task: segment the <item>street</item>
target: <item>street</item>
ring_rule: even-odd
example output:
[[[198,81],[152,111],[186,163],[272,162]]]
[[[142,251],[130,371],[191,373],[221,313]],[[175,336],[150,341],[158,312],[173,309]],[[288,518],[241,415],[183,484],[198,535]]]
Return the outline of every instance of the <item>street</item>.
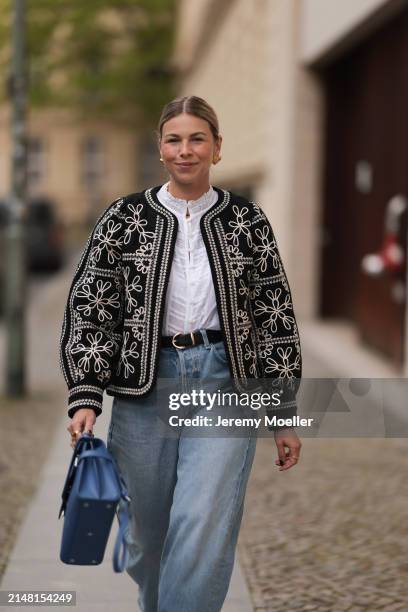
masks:
[[[238,558],[251,594],[255,612],[283,612],[288,610],[345,611],[379,610],[390,611],[405,610],[408,593],[406,577],[408,545],[406,513],[408,457],[405,438],[360,438],[303,438],[299,464],[286,472],[279,472],[274,463],[277,454],[274,438],[259,438],[252,474],[250,478],[238,548]],[[30,284],[29,343],[28,348],[29,378],[32,398],[24,404],[32,409],[40,417],[22,425],[16,416],[16,438],[10,442],[10,430],[13,421],[8,410],[7,433],[3,428],[0,478],[7,473],[7,443],[12,446],[20,439],[19,449],[24,459],[20,467],[27,477],[38,477],[39,465],[30,465],[29,457],[41,457],[41,444],[48,445],[56,431],[62,445],[65,438],[65,384],[59,371],[57,352],[60,323],[74,265],[74,260],[65,271],[52,277],[37,279]],[[308,354],[308,345],[303,345],[305,372],[322,372],[322,364]],[[14,493],[2,497],[2,512],[15,513],[24,498],[16,505]],[[24,474],[17,474],[16,478],[7,480],[8,485],[21,486]],[[41,554],[43,559],[51,554],[54,567],[57,553],[45,550]],[[60,492],[54,482],[55,509]],[[69,458],[68,443],[61,464]],[[96,434],[103,434],[99,420]],[[107,575],[114,577],[108,564]],[[40,589],[47,586],[47,580],[43,580]],[[230,610],[239,611],[238,603]],[[56,479],[62,484],[62,474]],[[238,580],[237,588],[243,586]]]

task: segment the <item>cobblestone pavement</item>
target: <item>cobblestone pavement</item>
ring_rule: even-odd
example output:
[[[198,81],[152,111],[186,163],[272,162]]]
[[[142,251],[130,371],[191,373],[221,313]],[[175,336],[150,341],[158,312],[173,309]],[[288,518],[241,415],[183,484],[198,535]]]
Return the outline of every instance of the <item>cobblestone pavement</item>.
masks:
[[[328,611],[395,611],[408,609],[408,499],[407,492],[408,457],[406,440],[393,438],[325,439],[302,439],[301,461],[292,469],[280,473],[275,465],[276,447],[273,437],[258,439],[258,446],[245,503],[245,510],[239,542],[238,553],[251,593],[255,612]]]

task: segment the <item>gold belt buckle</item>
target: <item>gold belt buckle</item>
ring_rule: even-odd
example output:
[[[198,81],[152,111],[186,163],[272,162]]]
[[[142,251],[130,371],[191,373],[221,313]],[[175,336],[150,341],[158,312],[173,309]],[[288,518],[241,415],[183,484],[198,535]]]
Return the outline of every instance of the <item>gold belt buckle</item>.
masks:
[[[174,347],[178,349],[182,349],[187,348],[187,345],[185,345],[181,346],[176,344],[175,338],[183,333],[179,332],[175,334],[174,334],[172,338],[172,343]],[[196,344],[193,332],[190,332],[190,335],[192,339],[192,346],[195,346]]]

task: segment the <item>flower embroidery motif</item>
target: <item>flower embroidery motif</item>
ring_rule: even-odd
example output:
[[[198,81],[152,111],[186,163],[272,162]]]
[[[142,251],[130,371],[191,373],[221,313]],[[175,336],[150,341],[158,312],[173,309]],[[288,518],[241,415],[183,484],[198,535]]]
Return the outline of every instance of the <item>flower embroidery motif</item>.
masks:
[[[112,264],[121,257],[120,248],[123,238],[122,236],[114,237],[114,235],[121,229],[122,225],[121,223],[116,223],[112,220],[108,220],[105,234],[103,227],[99,227],[95,234],[95,239],[97,243],[92,252],[92,260],[95,262],[99,262],[101,256],[104,250],[106,250],[108,258],[108,262]]]
[[[154,232],[146,231],[145,227],[148,223],[147,219],[141,219],[141,212],[143,208],[143,204],[139,203],[136,207],[132,204],[129,204],[128,207],[132,214],[124,218],[128,225],[125,231],[124,244],[128,244],[130,240],[133,233],[136,232],[140,235],[140,243],[142,244],[146,243],[148,239],[152,239],[154,236]]]
[[[276,250],[276,243],[274,238],[269,239],[269,226],[265,225],[262,229],[256,227],[255,232],[256,236],[260,239],[261,243],[256,245],[254,249],[260,256],[254,260],[255,264],[260,267],[261,271],[264,272],[267,270],[267,263],[268,257],[272,257],[272,263],[274,268],[279,268],[279,259]]]
[[[261,358],[265,358],[269,356],[273,353],[274,345],[274,340],[272,335],[268,329],[262,327],[258,329],[259,345],[259,355]]]
[[[120,357],[119,362],[117,368],[117,374],[119,375],[121,371],[123,364],[124,368],[124,374],[125,378],[128,378],[130,374],[135,372],[135,368],[133,364],[130,363],[130,358],[136,359],[140,354],[136,351],[137,343],[136,341],[131,342],[130,346],[128,346],[129,336],[129,332],[125,331],[123,338],[123,343]]]
[[[152,257],[153,249],[153,244],[150,242],[145,244],[141,244],[139,249],[135,253],[136,257],[135,264],[136,270],[144,274],[147,274],[150,266]]]
[[[287,310],[291,311],[292,306],[289,294],[285,294],[283,302],[278,301],[282,293],[281,288],[277,288],[275,291],[269,290],[266,291],[266,296],[270,299],[267,304],[260,300],[256,300],[255,304],[257,307],[254,312],[257,315],[267,314],[267,319],[263,321],[262,326],[265,327],[270,327],[272,332],[277,332],[277,321],[281,320],[286,330],[290,330],[294,322],[294,317],[286,313]]]
[[[244,265],[243,258],[242,254],[236,246],[228,245],[227,249],[228,251],[228,256],[230,267],[232,273],[235,277],[239,277],[242,273],[244,269]]]
[[[75,329],[73,336],[73,343],[77,343],[81,341],[82,337],[82,330],[80,329]]]
[[[164,268],[169,262],[169,232],[154,231],[155,227],[162,227],[162,218],[154,219],[153,197],[122,200],[108,211],[89,239],[82,259],[76,270],[74,299],[69,299],[62,357],[65,376],[71,388],[77,383],[79,394],[72,394],[74,403],[91,396],[96,405],[95,389],[106,387],[116,370],[118,377],[112,381],[116,389],[137,390],[148,384],[146,362],[151,350],[157,348],[155,341],[149,342],[151,320],[147,320],[145,308],[149,313],[154,299],[164,299],[164,294],[153,295],[151,288],[156,285],[156,277],[145,278],[154,272],[161,288],[164,277]],[[222,307],[222,322],[229,331],[234,348],[230,364],[237,377],[265,376],[273,386],[277,383],[290,385],[295,376],[300,376],[300,349],[289,288],[272,228],[260,207],[252,202],[226,199],[222,212],[214,221],[209,217],[201,229],[206,232],[211,249],[207,249],[211,264],[211,252],[214,256],[213,276],[219,291],[215,294]]]
[[[250,361],[249,369],[249,373],[254,376],[256,375],[256,365],[257,361],[256,354],[255,350],[248,344],[246,344],[245,348],[244,359],[248,361]]]
[[[240,278],[239,281],[240,287],[238,291],[240,295],[245,296],[244,304],[244,308],[246,308],[251,294],[249,286],[244,282],[242,278]]]
[[[99,374],[98,373],[97,378],[103,385],[106,381],[107,382],[110,380],[111,374],[110,370],[104,370]]]
[[[103,368],[109,369],[109,362],[102,355],[113,356],[113,347],[114,345],[112,341],[107,341],[103,342],[103,333],[99,331],[94,334],[90,332],[86,334],[86,339],[89,344],[85,346],[82,342],[71,349],[71,354],[84,353],[83,357],[80,358],[78,362],[78,367],[82,369],[82,367],[84,372],[90,372],[91,363],[93,360],[93,369],[97,374]]]
[[[235,246],[239,246],[239,241],[238,237],[242,232],[246,237],[248,246],[252,246],[251,227],[251,221],[248,219],[244,219],[245,215],[249,212],[247,207],[243,207],[241,211],[237,205],[233,205],[232,209],[236,216],[236,220],[229,221],[228,224],[234,230],[226,234],[226,239],[231,240]]]
[[[136,308],[137,304],[137,299],[133,296],[133,292],[141,293],[143,289],[142,284],[140,284],[140,276],[138,275],[134,277],[131,283],[129,283],[130,266],[126,266],[123,270],[123,274],[125,282],[126,304],[127,302],[127,312],[131,312],[133,308]]]
[[[257,203],[254,202],[250,202],[253,206],[255,213],[260,214],[261,216],[262,212],[262,211],[260,207]]]
[[[87,276],[84,279],[84,284],[93,284],[95,280],[96,274],[92,272],[88,272]]]
[[[237,331],[239,342],[243,343],[248,337],[250,330],[251,323],[247,312],[240,308],[237,312]]]
[[[108,307],[119,308],[120,304],[119,299],[119,295],[117,292],[112,295],[105,295],[112,288],[112,283],[108,281],[98,280],[96,284],[96,293],[94,294],[91,290],[89,284],[84,284],[81,290],[76,292],[76,296],[85,298],[88,302],[77,306],[77,310],[84,313],[85,316],[89,317],[94,309],[98,312],[98,321],[103,322],[106,320],[112,320],[112,314],[109,312]]]
[[[250,288],[250,292],[249,294],[251,299],[253,299],[259,296],[261,292],[262,287],[259,281],[260,281],[260,277],[258,271],[255,269],[253,269],[248,271],[248,281]]]
[[[297,371],[300,365],[300,355],[296,354],[295,358],[292,362],[290,359],[293,351],[293,347],[289,346],[285,348],[279,346],[276,354],[280,357],[280,361],[269,357],[266,360],[265,372],[270,373],[275,372],[279,372],[279,378],[286,378],[291,379],[291,388],[293,388],[294,371]]]
[[[135,309],[132,319],[132,332],[138,341],[142,341],[144,336],[143,331],[144,326],[145,308],[141,306]]]

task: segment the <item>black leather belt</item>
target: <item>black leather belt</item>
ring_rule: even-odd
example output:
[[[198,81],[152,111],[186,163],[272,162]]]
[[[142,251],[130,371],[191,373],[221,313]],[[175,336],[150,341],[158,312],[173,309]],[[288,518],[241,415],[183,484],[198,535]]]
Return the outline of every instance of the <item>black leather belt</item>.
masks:
[[[173,347],[179,349],[189,348],[204,343],[204,339],[200,331],[196,330],[187,334],[177,333],[172,336],[162,336],[161,343],[161,347]],[[221,330],[206,330],[207,336],[210,343],[218,342],[223,339]]]

